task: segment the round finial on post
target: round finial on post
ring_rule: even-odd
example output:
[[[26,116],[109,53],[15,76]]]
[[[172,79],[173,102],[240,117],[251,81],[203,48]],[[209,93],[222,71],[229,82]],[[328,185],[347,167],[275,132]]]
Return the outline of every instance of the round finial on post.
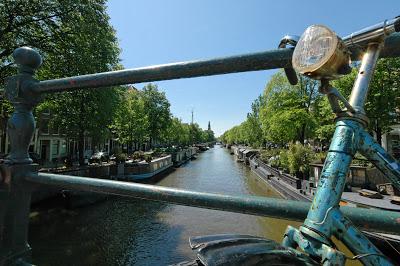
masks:
[[[14,50],[13,55],[15,62],[19,67],[20,72],[26,72],[31,73],[33,74],[37,68],[39,68],[42,63],[42,59],[39,53],[35,50],[29,47],[21,47]]]
[[[39,53],[31,48],[27,47],[22,47],[14,50],[13,55],[15,62],[18,66],[19,73],[11,77],[7,78],[6,83],[5,94],[7,98],[14,106],[14,112],[9,119],[7,128],[10,142],[10,152],[5,161],[10,164],[30,164],[32,161],[29,156],[28,150],[35,128],[35,123],[32,111],[34,107],[40,100],[40,94],[35,89],[35,85],[39,82],[33,78],[33,74],[42,63],[42,59]]]

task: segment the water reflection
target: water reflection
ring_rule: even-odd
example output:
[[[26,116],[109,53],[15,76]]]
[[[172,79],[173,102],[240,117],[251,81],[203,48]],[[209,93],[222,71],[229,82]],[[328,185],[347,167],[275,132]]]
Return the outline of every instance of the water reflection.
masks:
[[[263,236],[280,241],[284,231],[289,222],[284,220],[257,217],[249,215],[239,214],[140,200],[130,200],[118,198],[114,198],[105,202],[72,211],[56,209],[40,214],[31,220],[30,240],[33,250],[33,262],[40,265],[164,265],[193,258],[193,254],[188,245],[189,236],[223,233],[238,233],[258,235]],[[201,154],[197,160],[189,162],[158,182],[158,185],[189,189],[199,191],[230,194],[251,194],[278,197],[276,193],[259,179],[244,165],[235,161],[228,151],[219,147],[214,148]]]

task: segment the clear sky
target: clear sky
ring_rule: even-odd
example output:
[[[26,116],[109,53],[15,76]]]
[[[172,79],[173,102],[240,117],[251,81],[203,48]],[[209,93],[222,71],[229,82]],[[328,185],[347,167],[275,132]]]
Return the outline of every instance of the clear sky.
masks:
[[[283,1],[251,0],[134,0],[108,0],[108,11],[112,24],[116,31],[122,51],[121,57],[124,68],[131,68],[182,61],[217,57],[262,51],[276,48],[281,38],[286,34],[301,35],[305,28],[312,24],[324,24],[343,36],[369,25],[400,15],[400,0],[328,1],[303,1],[287,0]],[[277,70],[272,70],[168,81],[156,82],[160,89],[165,92],[170,102],[173,115],[180,118],[185,122],[190,122],[192,108],[194,112],[194,120],[203,128],[207,128],[207,123],[211,120],[211,127],[218,136],[228,129],[244,120],[252,102],[263,90],[270,77]],[[142,88],[145,84],[134,84],[138,88]]]

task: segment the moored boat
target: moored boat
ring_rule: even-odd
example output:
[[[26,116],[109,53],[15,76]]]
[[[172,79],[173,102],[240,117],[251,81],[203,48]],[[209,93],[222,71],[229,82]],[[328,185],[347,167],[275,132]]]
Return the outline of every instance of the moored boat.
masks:
[[[163,157],[154,159],[149,162],[143,161],[135,163],[125,163],[122,169],[114,176],[111,177],[114,179],[128,181],[145,180],[154,177],[159,174],[169,169],[173,166],[171,154]]]
[[[313,197],[312,195],[308,195],[301,189],[297,189],[286,180],[279,177],[282,177],[281,172],[276,169],[271,167],[264,163],[256,157],[252,157],[250,160],[250,164],[251,170],[257,174],[257,176],[269,184],[284,198],[287,199],[305,201],[311,202]],[[375,195],[374,191],[364,191],[361,194],[354,192],[343,192],[340,206],[345,205],[353,207],[357,207],[378,208],[393,211],[400,211],[400,205],[397,205],[390,202],[394,197],[397,201],[400,197],[393,196],[381,195],[383,199],[365,197],[360,194],[370,195]],[[400,235],[385,234],[373,232],[363,231],[366,237],[384,253],[385,255],[393,258],[398,256],[398,251],[400,248]]]

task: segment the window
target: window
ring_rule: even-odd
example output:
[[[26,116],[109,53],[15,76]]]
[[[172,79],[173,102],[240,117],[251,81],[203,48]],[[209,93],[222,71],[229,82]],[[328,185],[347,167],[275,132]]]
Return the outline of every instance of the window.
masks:
[[[44,134],[49,134],[49,120],[47,119],[43,119],[42,121],[41,119],[39,130],[40,128],[41,133]]]
[[[64,156],[65,155],[67,154],[67,144],[65,140],[63,140],[61,141],[60,150],[60,155]]]
[[[57,140],[53,140],[52,143],[52,157],[55,158],[53,157],[58,157],[59,151],[59,142],[61,141]]]

